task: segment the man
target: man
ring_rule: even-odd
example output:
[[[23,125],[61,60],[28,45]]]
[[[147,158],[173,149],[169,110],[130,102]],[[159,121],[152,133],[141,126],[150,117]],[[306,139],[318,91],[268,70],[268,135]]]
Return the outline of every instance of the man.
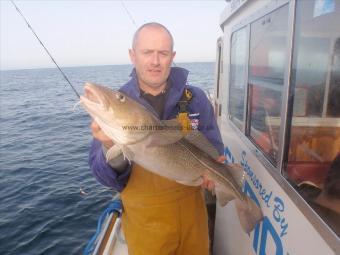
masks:
[[[123,205],[122,225],[127,242],[130,255],[166,255],[171,254],[184,255],[209,255],[209,248],[207,214],[201,187],[186,186],[149,172],[133,162],[129,164],[121,154],[107,163],[104,154],[114,144],[100,129],[94,121],[91,125],[94,138],[90,152],[90,167],[99,182],[120,192]],[[131,79],[119,90],[150,109],[161,119],[175,119],[179,112],[178,102],[182,100],[185,92],[190,91],[193,98],[189,98],[184,110],[196,116],[195,122],[209,141],[214,145],[222,156],[223,146],[211,105],[203,91],[195,87],[186,85],[188,72],[184,69],[170,66],[176,54],[173,50],[173,39],[171,34],[163,25],[156,23],[147,23],[138,29],[134,35],[132,47],[129,51],[130,58],[135,67],[131,75]],[[214,188],[214,183],[203,177],[203,186],[210,189]]]

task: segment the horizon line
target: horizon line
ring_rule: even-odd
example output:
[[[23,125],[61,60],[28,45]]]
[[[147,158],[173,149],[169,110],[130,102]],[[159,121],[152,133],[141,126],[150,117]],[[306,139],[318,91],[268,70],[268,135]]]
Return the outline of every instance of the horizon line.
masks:
[[[132,66],[133,64],[129,63],[131,64],[106,64],[92,65],[68,66],[59,66],[62,68],[73,68],[86,67],[90,67],[109,66]],[[47,69],[59,69],[56,67],[33,67],[31,68],[18,68],[0,69],[1,72],[12,71],[28,70]],[[213,60],[211,61],[192,61],[178,62],[174,63],[173,67],[174,66],[176,66],[178,64],[198,63],[212,63],[217,61]]]

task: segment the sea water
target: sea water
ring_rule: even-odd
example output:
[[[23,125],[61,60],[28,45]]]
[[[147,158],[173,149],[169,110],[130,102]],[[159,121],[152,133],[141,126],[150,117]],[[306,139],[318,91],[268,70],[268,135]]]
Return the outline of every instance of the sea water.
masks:
[[[95,232],[98,218],[110,201],[114,192],[110,189],[99,184],[92,175],[88,165],[88,156],[89,146],[92,138],[89,126],[91,120],[87,113],[79,106],[73,109],[78,99],[61,74],[56,68],[43,69],[0,71],[0,254],[81,254],[87,242]],[[85,81],[101,84],[116,89],[129,80],[129,75],[132,69],[132,65],[118,65],[114,66],[78,67],[62,68],[81,95]],[[214,78],[214,63],[176,63],[177,66],[187,68],[190,72],[188,80],[190,84],[199,86],[203,89],[213,88]]]

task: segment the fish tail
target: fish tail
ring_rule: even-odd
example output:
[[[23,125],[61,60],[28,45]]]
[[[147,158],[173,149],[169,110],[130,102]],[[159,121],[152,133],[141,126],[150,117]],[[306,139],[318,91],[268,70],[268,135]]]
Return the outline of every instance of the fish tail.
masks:
[[[236,207],[240,223],[245,232],[249,234],[255,227],[257,223],[258,223],[262,220],[263,216],[261,208],[249,197],[247,196],[246,195],[244,200],[237,199],[235,202]]]

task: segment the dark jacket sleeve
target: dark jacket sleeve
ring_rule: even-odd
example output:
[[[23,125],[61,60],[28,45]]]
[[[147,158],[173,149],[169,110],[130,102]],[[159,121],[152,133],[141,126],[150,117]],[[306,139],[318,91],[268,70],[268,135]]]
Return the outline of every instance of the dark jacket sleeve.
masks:
[[[122,191],[126,184],[130,175],[131,170],[131,166],[128,164],[125,170],[121,172],[118,172],[107,163],[102,149],[102,144],[97,139],[93,139],[90,150],[89,157],[89,165],[92,172],[95,177],[100,183],[117,191]]]
[[[198,128],[205,136],[215,147],[218,151],[221,156],[224,152],[224,145],[221,136],[219,128],[216,121],[214,111],[212,106],[205,93],[199,88],[195,87],[195,93],[192,105],[194,109],[193,110],[200,113],[199,120],[199,124]]]

